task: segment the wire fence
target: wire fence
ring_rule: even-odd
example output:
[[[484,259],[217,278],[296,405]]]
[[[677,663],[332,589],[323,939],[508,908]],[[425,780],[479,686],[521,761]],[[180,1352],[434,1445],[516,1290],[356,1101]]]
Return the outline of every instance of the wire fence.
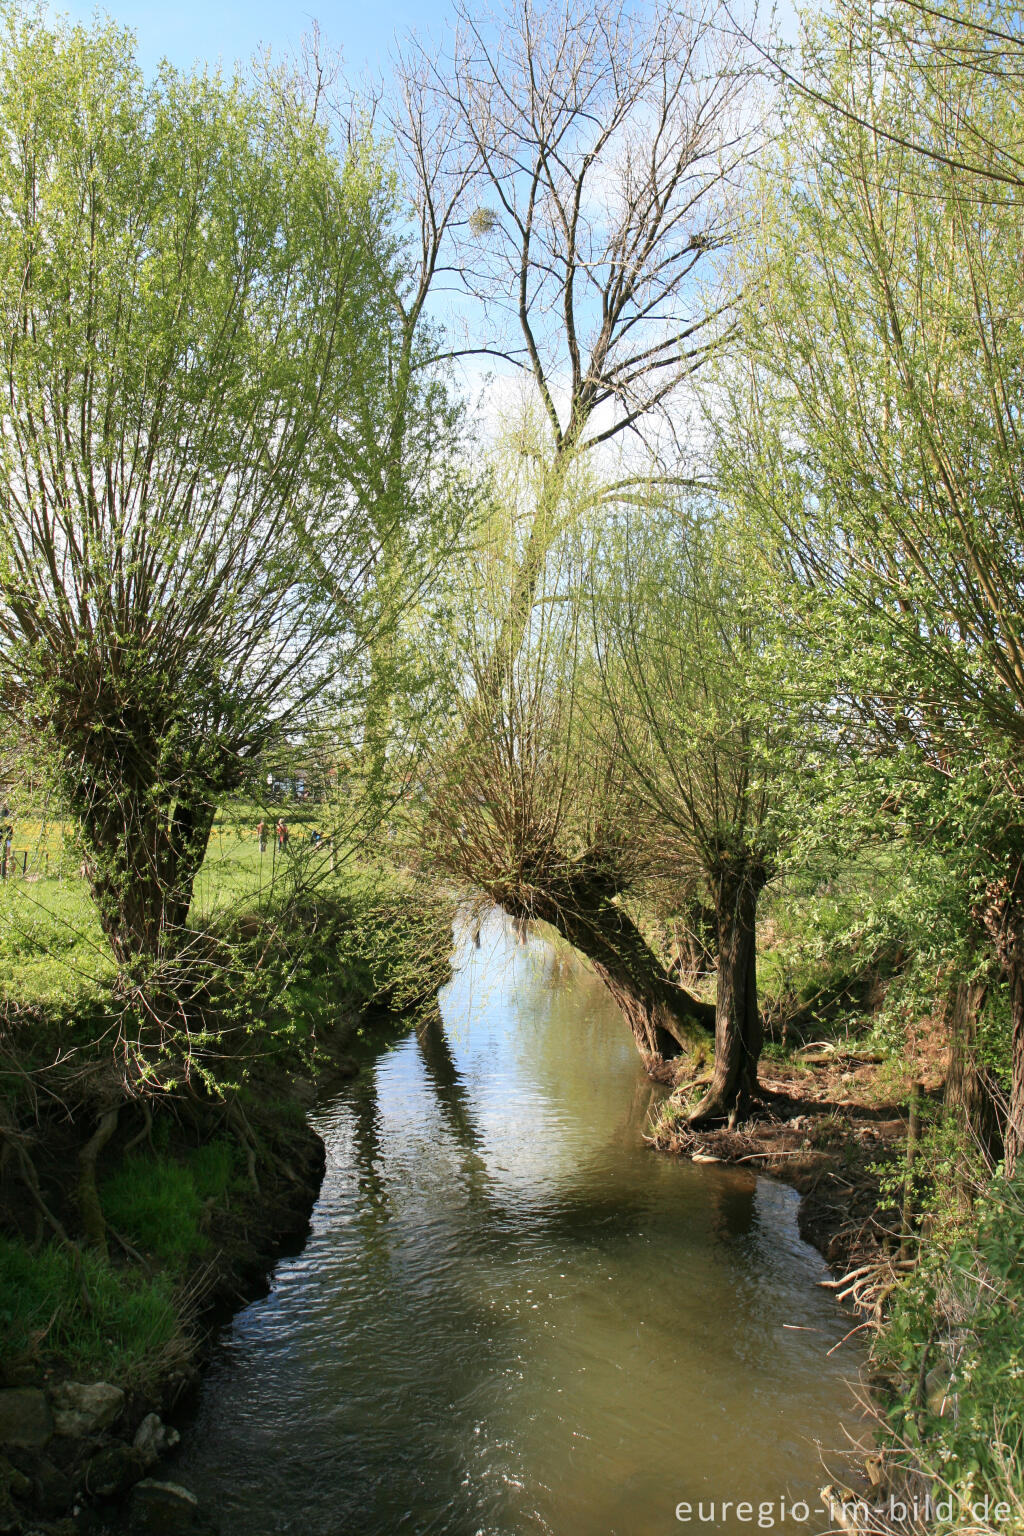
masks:
[[[30,843],[19,843],[10,838],[0,839],[0,883],[16,880],[39,880],[51,878],[85,878],[87,873],[80,849],[56,827],[50,837],[40,836]],[[274,863],[278,854],[292,852],[292,844],[301,845],[308,841],[301,832],[290,832],[283,843],[279,842],[274,825],[270,825],[261,839],[256,828],[227,825],[213,827],[206,856],[216,859],[250,849]],[[328,848],[329,840],[318,836],[315,844]]]
[[[40,850],[36,848],[21,848],[5,843],[0,849],[0,882],[15,879],[47,878],[51,873],[51,856],[49,850]],[[53,873],[60,873],[60,862],[59,857],[53,861]]]

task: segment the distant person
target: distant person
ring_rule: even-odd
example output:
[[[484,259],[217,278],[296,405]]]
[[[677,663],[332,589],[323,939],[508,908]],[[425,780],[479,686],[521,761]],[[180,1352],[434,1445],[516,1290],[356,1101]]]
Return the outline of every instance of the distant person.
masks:
[[[316,848],[322,842],[321,834],[318,829],[314,828],[310,834],[310,845]]]
[[[259,846],[259,851],[261,855],[265,854],[267,847],[267,826],[265,820],[261,819],[256,829]]]
[[[279,849],[283,852],[287,849],[290,836],[289,830],[282,818],[278,820],[276,828],[276,836]]]

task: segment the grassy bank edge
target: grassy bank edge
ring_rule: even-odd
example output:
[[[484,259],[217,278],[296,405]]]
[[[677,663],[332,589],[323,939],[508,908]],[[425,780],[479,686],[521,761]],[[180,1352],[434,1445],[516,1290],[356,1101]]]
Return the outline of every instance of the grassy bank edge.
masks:
[[[320,1080],[352,1076],[388,1042],[412,1026],[448,975],[454,902],[450,894],[392,870],[363,872],[333,892],[317,894],[315,914],[304,904],[232,918],[233,964],[260,972],[236,1013],[220,998],[217,1039],[204,1041],[203,1078],[192,1090],[142,1096],[121,1111],[116,1130],[98,1159],[97,1186],[107,1232],[106,1256],[84,1243],[74,1172],[102,1102],[109,1038],[94,1026],[104,1007],[101,992],[92,997],[91,1019],[38,1009],[7,1009],[0,1090],[11,1150],[6,1158],[0,1259],[0,1386],[41,1385],[48,1390],[61,1379],[107,1380],[125,1388],[135,1408],[167,1404],[193,1380],[209,1334],[209,1322],[257,1295],[281,1246],[302,1240],[323,1173],[323,1146],[304,1118]],[[89,1082],[92,1098],[80,1093],[68,1108],[71,1079]],[[307,923],[316,923],[316,943],[307,943]]]

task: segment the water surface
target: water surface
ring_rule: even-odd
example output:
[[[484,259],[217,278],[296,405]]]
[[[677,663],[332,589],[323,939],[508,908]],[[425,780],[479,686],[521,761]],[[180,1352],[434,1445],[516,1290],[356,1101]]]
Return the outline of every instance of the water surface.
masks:
[[[817,1282],[826,1271],[797,1234],[794,1192],[739,1170],[675,1162],[647,1150],[641,1137],[657,1090],[642,1075],[630,1035],[600,984],[563,949],[532,935],[526,943],[497,912],[485,923],[478,948],[463,939],[458,972],[441,996],[443,1022],[406,1038],[312,1117],[328,1148],[328,1169],[305,1251],[277,1267],[272,1293],[237,1316],[204,1383],[199,1409],[172,1475],[195,1490],[228,1536],[392,1536],[660,1536],[672,1532],[821,1531],[829,1522],[813,1513],[824,1476],[818,1453],[844,1443],[843,1420],[852,1418],[847,1379],[857,1366],[848,1349],[828,1355],[849,1325]],[[720,1512],[723,1499],[772,1506],[748,1522]],[[781,1504],[805,1498],[812,1507],[808,1522],[781,1517]],[[676,1505],[693,1503],[690,1522],[676,1520]]]

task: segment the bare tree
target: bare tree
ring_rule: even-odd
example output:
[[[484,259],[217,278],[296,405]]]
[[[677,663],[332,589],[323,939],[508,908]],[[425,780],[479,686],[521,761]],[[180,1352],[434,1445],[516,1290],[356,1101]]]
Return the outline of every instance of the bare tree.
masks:
[[[406,69],[403,80],[422,206],[433,206],[424,174],[442,172],[451,195],[442,205],[459,284],[471,304],[476,343],[467,347],[524,366],[542,403],[548,434],[539,448],[546,467],[493,668],[506,668],[522,641],[542,565],[558,532],[567,464],[577,455],[634,435],[650,450],[660,430],[675,428],[672,407],[682,384],[720,348],[732,329],[734,296],[720,282],[721,256],[736,234],[735,191],[759,137],[748,91],[747,47],[719,26],[715,6],[673,7],[659,0],[639,18],[609,0],[546,7],[520,0],[503,13],[482,17],[459,0],[454,47],[439,63],[421,52],[417,71]]]
[[[732,330],[735,297],[722,282],[723,258],[737,231],[736,192],[759,137],[748,89],[748,51],[711,5],[671,6],[662,0],[632,15],[610,0],[545,7],[517,0],[505,12],[484,17],[460,2],[454,45],[438,62],[421,49],[417,75],[405,74],[405,88],[422,104],[415,121],[449,124],[446,156],[470,170],[448,227],[457,279],[474,331],[467,348],[522,366],[539,402],[540,429],[525,435],[521,451],[537,464],[531,504],[516,528],[514,564],[487,664],[477,671],[471,725],[477,749],[489,731],[500,739],[510,681],[531,625],[546,563],[580,508],[575,467],[587,459],[603,464],[591,478],[594,501],[624,499],[650,483],[650,453],[669,442],[679,479],[679,400],[686,381],[727,342]],[[614,899],[620,886],[608,868],[602,881],[562,889],[557,907],[563,932],[590,953],[585,935],[613,922],[601,941],[635,946],[640,938]],[[644,964],[631,970],[643,1010],[662,997],[666,976],[643,944]],[[508,886],[482,856],[471,875],[499,900],[510,898]],[[639,447],[643,468],[630,464],[626,443]],[[600,919],[587,905],[600,884]],[[539,872],[529,899],[542,906]],[[683,1012],[701,1011],[687,998]]]

